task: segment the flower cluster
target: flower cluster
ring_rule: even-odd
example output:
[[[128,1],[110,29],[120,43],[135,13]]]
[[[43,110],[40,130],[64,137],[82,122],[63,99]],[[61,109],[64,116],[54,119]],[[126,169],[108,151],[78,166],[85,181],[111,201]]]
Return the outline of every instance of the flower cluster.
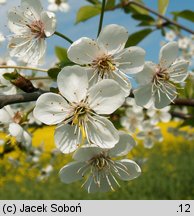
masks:
[[[28,152],[27,162],[38,163],[43,150],[37,147],[32,146],[32,136],[27,130],[27,126],[32,125],[39,126],[43,123],[47,125],[56,125],[54,137],[57,150],[64,154],[72,154],[74,161],[67,164],[61,169],[59,174],[62,182],[69,183],[84,179],[83,187],[90,193],[99,192],[113,191],[120,186],[119,180],[127,181],[137,178],[141,173],[141,168],[136,162],[128,159],[128,152],[136,145],[133,136],[143,141],[145,148],[152,148],[155,142],[160,142],[164,139],[157,123],[170,121],[172,117],[170,113],[170,105],[178,96],[180,87],[183,88],[188,75],[189,62],[182,58],[178,58],[179,49],[189,49],[192,40],[187,44],[186,38],[182,38],[177,42],[173,42],[177,35],[171,31],[165,36],[169,42],[163,45],[159,54],[159,63],[145,61],[146,52],[139,46],[126,47],[129,36],[126,28],[116,24],[111,24],[103,27],[96,39],[84,37],[72,42],[66,53],[69,65],[57,64],[58,72],[55,85],[56,88],[50,89],[50,80],[46,87],[47,91],[38,98],[34,107],[30,106],[29,111],[25,112],[17,107],[6,106],[0,110],[0,125],[4,126],[2,130],[10,135],[8,137],[14,137],[17,143]],[[59,11],[66,12],[70,9],[66,0],[49,0],[48,11],[44,11],[39,0],[21,0],[21,6],[11,9],[8,14],[8,27],[13,34],[9,41],[9,53],[11,57],[16,57],[25,64],[38,65],[43,63],[47,48],[46,39],[54,34],[61,36],[60,32],[56,32],[56,16],[53,12]],[[16,88],[13,81],[7,80],[5,74],[12,73],[16,63],[8,58],[1,58],[0,66],[5,68],[0,70],[0,94],[7,95],[16,94]],[[41,169],[38,181],[46,180],[53,171],[53,166],[49,164]],[[119,118],[117,123],[121,124],[123,131],[121,132],[112,119],[114,115]],[[45,86],[46,82],[42,83],[36,82],[34,91],[38,91],[40,87]],[[135,80],[137,85],[132,89],[131,77]],[[0,43],[5,40],[4,36],[0,34]],[[36,77],[32,72],[29,81]],[[5,145],[4,140],[0,140],[0,146]],[[62,37],[71,42],[64,34]],[[16,164],[11,157],[10,162]],[[187,134],[190,139],[194,138]],[[122,115],[118,112],[123,111]],[[10,68],[6,69],[8,64]],[[125,156],[125,159],[119,158]]]

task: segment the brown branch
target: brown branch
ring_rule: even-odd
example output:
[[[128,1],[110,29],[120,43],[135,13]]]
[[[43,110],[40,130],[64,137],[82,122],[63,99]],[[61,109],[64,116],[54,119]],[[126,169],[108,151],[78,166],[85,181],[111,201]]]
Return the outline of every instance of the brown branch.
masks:
[[[173,101],[175,102],[170,104],[172,105],[183,106],[189,106],[194,107],[194,99],[179,98],[178,98]]]
[[[31,93],[24,93],[13,95],[0,95],[0,108],[3,108],[4,106],[13,104],[20,103],[35,101],[39,98],[38,97],[44,93],[46,93],[46,91],[40,89],[35,92]]]
[[[121,3],[117,5],[113,8],[112,8],[108,10],[112,10],[125,7],[132,5],[134,5],[147,11],[148,11],[153,14],[164,20],[168,23],[186,31],[192,34],[194,34],[194,31],[176,22],[161,14],[157,12],[152,9],[147,7],[148,6],[143,5],[140,3],[136,1],[129,0],[129,1]]]
[[[192,115],[186,114],[179,112],[171,111],[170,114],[174,117],[175,117],[185,120],[194,118]]]

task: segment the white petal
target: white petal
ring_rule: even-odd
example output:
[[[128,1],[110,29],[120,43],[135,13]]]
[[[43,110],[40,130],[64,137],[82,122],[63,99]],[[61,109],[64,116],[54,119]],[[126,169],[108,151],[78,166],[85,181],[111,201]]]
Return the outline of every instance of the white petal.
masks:
[[[31,146],[32,142],[32,138],[30,134],[26,131],[24,129],[23,134],[23,141],[22,141],[26,148],[29,148]]]
[[[151,149],[154,145],[154,140],[150,137],[146,137],[144,140],[144,147],[148,149]]]
[[[113,53],[117,52],[121,51],[124,47],[126,42],[127,42],[128,36],[128,32],[126,28],[125,27],[114,24],[110,24],[112,25],[107,25],[107,26],[103,28],[97,40],[99,46],[106,50],[110,53],[115,54]]]
[[[112,79],[116,81],[124,92],[125,93],[125,97],[129,96],[131,88],[132,88],[131,83],[129,80],[129,78],[123,73],[118,70],[119,71],[116,71],[112,72],[110,79]]]
[[[54,34],[54,33],[56,29],[56,19],[55,14],[51,12],[43,11],[41,14],[41,21],[43,22],[44,26],[44,30],[46,37],[49,37]]]
[[[10,52],[10,56],[21,57],[23,57],[25,54],[26,56],[27,50],[29,50],[31,46],[31,42],[33,41],[29,40],[29,37],[25,36],[16,35],[10,40],[9,45],[9,49],[11,49]]]
[[[4,109],[0,109],[0,124],[4,124],[9,123],[12,119],[12,118],[8,112]]]
[[[170,70],[170,80],[171,80],[176,83],[179,83],[184,81],[187,77],[189,73],[188,74],[188,70],[189,62],[183,60],[181,61],[176,63],[171,66],[169,70]]]
[[[87,161],[94,157],[95,156],[99,155],[102,151],[102,149],[98,147],[93,146],[89,146],[87,147],[82,147],[80,148],[74,153],[73,158],[74,160],[82,162]]]
[[[64,12],[68,12],[70,9],[70,7],[68,3],[61,3],[60,8],[59,6],[60,11]]]
[[[121,89],[119,85],[114,80],[106,79],[99,82],[91,88],[90,87],[88,95],[89,93],[88,101],[90,105],[90,109],[91,107],[96,113],[101,114],[111,114],[123,104],[125,99],[125,94]]]
[[[9,129],[8,127],[9,133],[12,135],[10,136],[16,137],[17,141],[20,142],[22,138],[23,132],[24,131],[22,127],[18,124],[14,123],[10,123],[12,124],[9,124]]]
[[[84,166],[85,164],[86,163],[76,162],[72,162],[66,165],[60,170],[59,175],[62,182],[68,184],[82,179],[82,177],[81,172],[78,172],[80,168]]]
[[[33,16],[31,17],[35,20],[39,20],[40,18],[41,10],[42,12],[43,8],[39,0],[34,1],[30,0],[21,0],[21,5],[22,9],[26,9],[26,13],[30,15],[28,16]],[[34,15],[31,15],[32,13]]]
[[[135,75],[134,77],[138,84],[143,85],[148,84],[146,83],[151,83],[156,72],[155,67],[156,69],[156,65],[154,63],[150,62],[146,62],[142,71],[136,74]]]
[[[88,192],[89,193],[103,192],[107,192],[113,190],[118,186],[115,181],[111,174],[103,171],[101,171],[100,176],[101,177],[99,177],[97,173],[93,173],[94,176],[91,175],[86,182],[84,186],[84,187]],[[100,183],[101,184],[97,184],[96,180],[94,179],[100,178]]]
[[[164,122],[169,122],[171,120],[171,116],[170,113],[164,112],[166,113],[161,113],[161,117],[160,117],[163,123]]]
[[[118,166],[120,167],[125,171],[123,171],[120,169],[118,169],[119,173],[118,177],[123,180],[126,181],[128,181],[136,178],[141,174],[141,170],[138,164],[131,160],[125,159],[121,160],[116,162],[123,164]]]
[[[143,131],[142,131],[138,133],[137,136],[138,139],[143,140],[146,136],[145,132]],[[144,127],[143,129],[145,129]]]
[[[0,90],[0,94],[7,95],[13,95],[17,93],[16,87],[11,85],[6,87],[5,87]]]
[[[57,82],[59,89],[60,93],[70,102],[79,102],[86,97],[87,92],[88,88],[88,80],[87,71],[82,67],[78,66],[74,65],[76,66],[67,67],[63,68],[61,72],[59,73],[57,78]]]
[[[88,123],[87,121],[87,131],[90,142],[97,145],[102,148],[111,148],[115,146],[115,145],[119,140],[119,136],[118,131],[117,131],[112,123],[104,117],[97,116],[93,116],[93,120],[92,118]]]
[[[142,48],[134,46],[135,47],[131,47],[124,49],[121,53],[117,53],[114,57],[114,59],[116,63],[118,66],[117,66],[121,71],[126,73],[129,74],[134,74],[139,72],[143,69],[145,60],[145,52]]]
[[[45,93],[39,97],[36,103],[36,106],[33,113],[35,118],[44,123],[48,125],[53,125],[61,122],[66,118],[68,117],[69,113],[69,108],[68,104],[62,96],[57,94],[51,93]]]
[[[152,98],[152,84],[149,84],[148,82],[148,84],[141,87],[133,91],[136,103],[138,106],[142,106],[142,107],[148,104]]]
[[[92,175],[90,176],[89,177],[84,185],[84,187],[87,191],[89,193],[93,193],[100,192],[100,187],[96,182]]]
[[[69,48],[67,52],[68,54],[68,58],[72,61],[78,64],[84,65],[82,64],[88,64],[92,63],[92,61],[98,57],[101,52],[96,42],[89,38],[83,37],[73,43]]]
[[[76,150],[81,142],[81,138],[80,131],[76,130],[75,126],[72,126],[68,124],[65,125],[61,124],[56,128],[54,138],[55,138],[55,142],[58,149],[62,152],[66,154],[68,154]]]
[[[163,68],[167,68],[176,60],[178,53],[178,46],[177,42],[169,42],[163,46],[160,51],[159,58],[160,66]]]
[[[23,12],[20,10],[15,8],[8,10],[8,26],[12,32],[17,33],[15,34],[20,34],[25,33],[28,29],[28,27],[26,26],[26,22],[27,24],[32,22],[31,19],[28,18],[24,16]]]
[[[169,105],[177,96],[178,95],[174,92],[176,92],[176,88],[171,86],[169,88],[167,84],[167,88],[169,93],[168,95],[160,90],[158,90],[159,93],[156,92],[154,96],[155,100],[155,104],[154,102],[155,108],[160,109],[165,107]]]
[[[108,154],[109,154],[110,157],[115,157],[127,155],[130,150],[131,152],[131,150],[136,144],[135,140],[128,134],[124,133],[121,133],[120,131],[120,138],[118,143],[116,144],[114,148],[110,149]]]
[[[57,4],[53,3],[48,5],[48,10],[51,11],[56,12],[59,8]]]

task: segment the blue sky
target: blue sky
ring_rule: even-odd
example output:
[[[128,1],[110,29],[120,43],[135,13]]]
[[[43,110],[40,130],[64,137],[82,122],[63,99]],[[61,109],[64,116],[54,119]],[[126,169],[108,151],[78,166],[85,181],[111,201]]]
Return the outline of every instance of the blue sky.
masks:
[[[73,40],[75,40],[83,36],[95,38],[97,33],[99,18],[99,16],[94,17],[86,22],[75,25],[75,19],[77,10],[82,6],[89,4],[84,0],[69,0],[71,7],[70,12],[66,13],[57,12],[57,31],[65,34]],[[122,25],[126,27],[130,34],[141,29],[136,26],[138,22],[134,21],[129,14],[124,14],[122,10],[117,10],[112,12],[107,12],[104,17],[104,21],[103,25],[114,23]],[[157,61],[157,58],[160,47],[160,43],[163,39],[159,31],[156,31],[149,36],[138,45],[142,47],[146,50],[146,60],[150,60]],[[48,39],[47,60],[50,64],[54,64],[55,59],[54,52],[54,46],[60,46],[68,48],[69,44],[62,39],[57,37],[58,36],[54,36]],[[6,24],[6,15],[8,9],[14,6],[19,5],[20,0],[7,0],[7,6],[0,6],[0,12],[1,16],[0,25],[0,32],[4,32],[7,36],[10,34],[5,26]],[[177,11],[181,10],[194,8],[193,0],[184,0],[184,4],[182,0],[171,0],[167,12],[167,16],[171,17],[170,11]],[[157,10],[157,0],[144,0],[145,4],[151,8]],[[0,54],[5,56],[6,50],[6,42],[0,48]],[[181,23],[194,28],[193,24],[180,19]],[[41,0],[46,9],[47,4],[47,0]],[[183,33],[187,34],[186,32]]]

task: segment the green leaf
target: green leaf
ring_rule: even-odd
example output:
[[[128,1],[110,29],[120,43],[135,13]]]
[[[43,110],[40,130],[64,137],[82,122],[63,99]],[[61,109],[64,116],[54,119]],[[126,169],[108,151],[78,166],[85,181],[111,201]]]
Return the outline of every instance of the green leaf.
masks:
[[[127,42],[125,47],[134,46],[136,45],[141,41],[152,32],[152,29],[148,28],[146,29],[144,29],[134,33],[130,35]]]
[[[55,47],[55,51],[56,55],[60,62],[57,67],[62,68],[66,66],[69,66],[75,64],[69,60],[68,57],[67,53],[67,49],[60,47],[56,46],[58,47]]]
[[[143,15],[148,15],[149,13],[150,12],[146,10],[137,6],[132,4],[133,5],[129,5],[129,7],[133,8],[136,12],[136,13],[145,14]],[[143,6],[144,4],[145,3],[141,0],[134,0],[137,2],[142,4]]]
[[[184,93],[183,97],[185,94],[186,98],[194,98],[194,79],[193,81],[192,77],[189,76],[186,81],[186,84],[184,89]]]
[[[54,67],[56,68],[52,68],[48,70],[48,73],[49,77],[50,77],[55,80],[56,80],[58,75],[61,70],[61,68],[60,68]]]
[[[188,119],[183,122],[180,126],[181,127],[190,126],[194,127],[194,118],[190,118],[192,119]]]
[[[50,90],[50,92],[58,94],[56,93],[59,93],[59,89],[57,88],[51,87]]]
[[[81,7],[77,13],[76,20],[76,24],[80,22],[83,22],[101,13],[101,7],[93,6],[87,5],[89,6],[85,6]]]
[[[11,73],[4,73],[3,76],[5,79],[10,81],[13,80],[17,79],[19,75],[17,72],[18,71],[15,71]]]
[[[105,10],[108,9],[114,8],[115,4],[115,0],[107,0]]]
[[[57,57],[59,60],[59,61],[63,62],[67,62],[70,61],[67,56],[67,49],[60,47],[56,46],[58,47],[55,47],[55,53]]]
[[[194,22],[194,12],[190,10],[182,10],[184,11],[177,12],[173,12],[171,13],[175,15],[175,19],[177,17],[180,17],[188,20],[192,22]]]
[[[99,4],[101,3],[97,0],[85,0],[88,2],[92,4]]]
[[[169,0],[158,0],[158,12],[163,15],[165,14],[169,4]]]
[[[133,14],[132,17],[137,20],[142,21],[150,22],[154,22],[155,20],[152,16],[143,14]]]

